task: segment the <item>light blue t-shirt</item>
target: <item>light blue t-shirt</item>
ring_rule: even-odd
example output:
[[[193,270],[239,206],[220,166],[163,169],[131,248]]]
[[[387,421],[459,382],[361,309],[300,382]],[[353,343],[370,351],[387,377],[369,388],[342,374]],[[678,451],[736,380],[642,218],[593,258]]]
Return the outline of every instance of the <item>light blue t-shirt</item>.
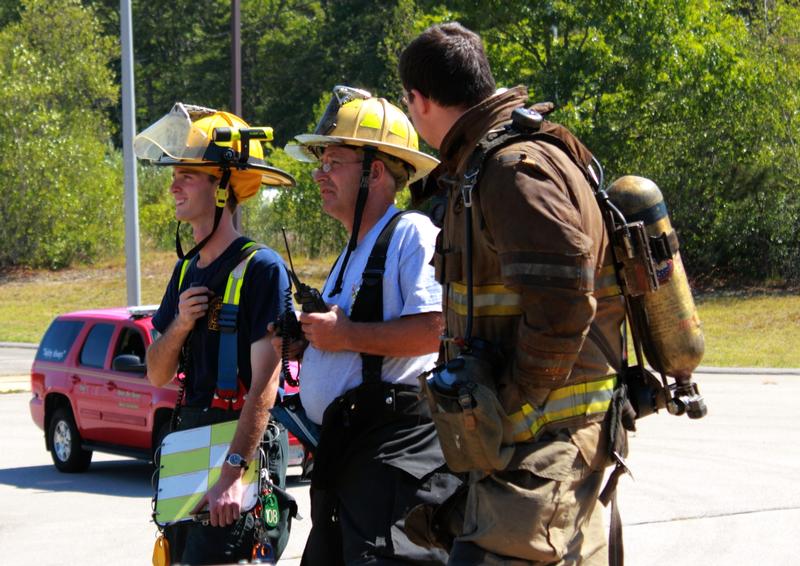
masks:
[[[433,254],[438,230],[425,215],[410,212],[401,218],[394,232],[388,249],[383,280],[383,320],[393,320],[405,316],[431,312],[441,312],[441,287],[435,279],[434,269],[430,264]],[[320,425],[325,409],[336,398],[362,383],[362,359],[358,352],[324,352],[310,345],[304,352],[300,375],[300,392],[302,403],[309,418]],[[327,296],[335,283],[344,254],[337,261],[322,291],[324,301],[338,305],[349,317],[361,282],[366,263],[379,234],[392,217],[399,211],[392,205],[380,220],[370,230],[352,253],[344,274],[342,291],[334,297]],[[416,377],[436,364],[437,352],[422,356],[408,357],[383,357],[382,380],[391,383],[417,384]]]

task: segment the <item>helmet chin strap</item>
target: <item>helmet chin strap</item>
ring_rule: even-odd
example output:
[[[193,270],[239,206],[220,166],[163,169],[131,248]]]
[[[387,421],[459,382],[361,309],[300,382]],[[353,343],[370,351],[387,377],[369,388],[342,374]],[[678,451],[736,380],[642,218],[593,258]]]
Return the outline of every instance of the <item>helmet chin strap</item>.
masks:
[[[181,223],[178,221],[176,229],[175,241],[176,245],[176,253],[179,259],[191,259],[199,252],[215,233],[221,219],[227,200],[228,186],[231,175],[231,170],[225,167],[220,182],[216,190],[216,205],[214,223],[211,231],[203,240],[198,243],[188,252],[184,254],[182,248],[179,231]]]
[[[358,241],[359,232],[364,210],[369,192],[369,179],[376,150],[372,147],[367,146],[362,148],[364,153],[359,189],[355,206],[353,226],[350,238],[345,255],[338,273],[334,287],[327,296],[332,297],[339,294],[342,290],[343,278],[352,251],[356,249]]]

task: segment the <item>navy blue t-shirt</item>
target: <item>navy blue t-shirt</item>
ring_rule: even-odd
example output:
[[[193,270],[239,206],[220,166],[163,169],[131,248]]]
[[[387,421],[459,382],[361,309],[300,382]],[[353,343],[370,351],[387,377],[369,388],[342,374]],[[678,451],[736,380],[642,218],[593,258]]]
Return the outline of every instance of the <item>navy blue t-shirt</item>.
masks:
[[[272,249],[262,249],[257,252],[247,265],[242,285],[237,319],[238,365],[240,378],[249,390],[251,380],[250,345],[266,335],[268,323],[276,321],[290,290],[287,273],[281,258]],[[214,288],[207,316],[197,320],[190,339],[191,379],[187,382],[185,402],[187,406],[206,407],[210,405],[216,385],[219,354],[219,333],[217,318],[227,282],[227,275],[219,278],[220,283]],[[224,253],[205,268],[198,268],[196,259],[191,261],[179,291],[178,283],[182,261],[178,261],[168,284],[160,306],[152,320],[154,328],[163,334],[178,314],[178,296],[193,283],[208,287],[214,275],[241,253],[242,246],[251,240],[241,237],[229,246]]]

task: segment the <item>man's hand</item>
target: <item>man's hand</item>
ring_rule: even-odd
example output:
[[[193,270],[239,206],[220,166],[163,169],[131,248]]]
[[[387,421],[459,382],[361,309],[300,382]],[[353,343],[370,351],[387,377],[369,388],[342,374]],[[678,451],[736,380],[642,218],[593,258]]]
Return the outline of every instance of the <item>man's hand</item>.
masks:
[[[210,289],[203,286],[192,287],[181,293],[178,299],[178,314],[172,321],[164,333],[158,337],[148,349],[146,357],[148,380],[154,385],[160,387],[170,383],[175,375],[178,368],[181,349],[197,320],[207,313],[209,306]]]
[[[193,329],[196,320],[206,315],[209,305],[209,299],[211,292],[207,287],[201,286],[197,286],[189,288],[179,296],[178,313],[174,323],[182,331],[188,333]]]
[[[354,324],[338,306],[330,304],[330,311],[323,313],[301,313],[299,319],[306,339],[315,347],[320,350],[333,352],[346,350],[355,351],[350,342],[351,331]]]
[[[302,338],[293,340],[289,343],[288,352],[288,360],[301,360],[303,352],[308,345],[308,341]],[[268,333],[272,347],[279,358],[282,356],[284,338],[275,333],[275,323],[269,323],[268,328]]]
[[[232,524],[241,517],[241,504],[244,491],[241,480],[242,471],[227,464],[223,464],[219,480],[206,493],[193,510],[192,514],[200,513],[207,507],[209,515],[209,523],[215,527],[224,527]]]

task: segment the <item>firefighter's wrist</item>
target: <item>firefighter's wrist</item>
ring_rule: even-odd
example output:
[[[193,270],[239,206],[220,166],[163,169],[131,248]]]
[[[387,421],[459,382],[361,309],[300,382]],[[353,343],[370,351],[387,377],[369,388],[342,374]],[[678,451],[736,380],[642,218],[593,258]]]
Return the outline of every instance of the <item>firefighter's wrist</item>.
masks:
[[[243,471],[249,468],[250,462],[237,452],[229,452],[226,457],[224,461],[223,466],[230,467],[239,471]]]
[[[244,468],[232,466],[224,462],[220,471],[220,479],[221,485],[229,486],[242,479],[246,471]]]

